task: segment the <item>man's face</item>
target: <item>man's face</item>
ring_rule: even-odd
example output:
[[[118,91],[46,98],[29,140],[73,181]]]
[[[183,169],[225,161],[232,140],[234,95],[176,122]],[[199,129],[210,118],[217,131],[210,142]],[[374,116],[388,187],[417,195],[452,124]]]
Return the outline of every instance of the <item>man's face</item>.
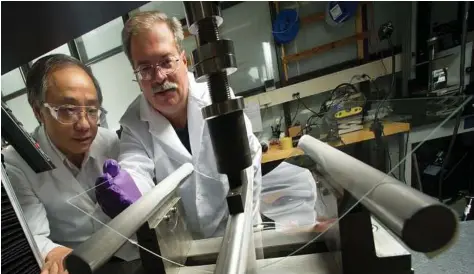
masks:
[[[86,153],[89,149],[97,133],[98,128],[97,121],[91,114],[93,109],[99,109],[99,103],[96,89],[92,80],[87,73],[78,67],[72,66],[57,69],[51,73],[48,82],[49,85],[45,97],[45,103],[54,108],[60,107],[61,111],[58,117],[69,117],[73,111],[82,110],[78,115],[79,119],[72,123],[64,123],[65,118],[62,120],[54,117],[50,109],[44,106],[40,106],[40,110],[36,111],[39,118],[44,125],[47,133],[53,144],[67,156],[74,156]],[[84,108],[73,108],[76,106],[86,106],[89,111]]]
[[[139,82],[143,93],[150,104],[158,111],[167,116],[173,116],[181,113],[186,107],[188,92],[187,63],[184,51],[179,52],[173,34],[169,28],[165,23],[156,23],[152,29],[138,34],[132,37],[131,42],[131,54],[134,70],[146,68],[150,71],[151,79],[141,79]],[[168,74],[161,69],[154,69],[149,65],[160,65],[173,64],[169,62],[175,62],[176,70]]]

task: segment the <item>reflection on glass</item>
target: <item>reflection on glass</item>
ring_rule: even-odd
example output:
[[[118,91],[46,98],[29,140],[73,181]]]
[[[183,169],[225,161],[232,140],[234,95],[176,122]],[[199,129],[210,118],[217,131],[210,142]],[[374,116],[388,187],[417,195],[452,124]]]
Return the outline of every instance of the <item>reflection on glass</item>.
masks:
[[[88,60],[116,47],[121,47],[121,32],[124,25],[123,22],[122,17],[119,17],[81,36],[80,38],[76,39],[76,43],[81,41],[84,47],[86,56],[80,56],[84,60]]]
[[[25,83],[22,76],[20,69],[18,68],[6,73],[1,76],[2,96],[5,96],[10,94],[23,88],[25,88]]]
[[[27,132],[32,133],[39,124],[33,112],[30,107],[27,96],[26,94],[22,95],[7,101],[6,103],[12,111],[15,118],[19,120],[22,124],[24,128]]]

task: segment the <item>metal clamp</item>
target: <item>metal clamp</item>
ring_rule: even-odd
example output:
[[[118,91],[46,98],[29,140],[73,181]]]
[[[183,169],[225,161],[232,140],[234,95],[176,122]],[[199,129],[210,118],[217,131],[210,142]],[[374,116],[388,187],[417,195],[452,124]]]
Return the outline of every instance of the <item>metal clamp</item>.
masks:
[[[170,232],[173,232],[176,228],[178,224],[178,220],[179,220],[177,213],[177,208],[178,207],[174,206],[169,211],[163,218],[163,222],[164,221],[168,223],[168,226],[171,222],[173,218],[174,219],[174,223],[171,228],[169,227],[168,228]]]
[[[237,70],[237,62],[234,53],[234,46],[231,40],[223,39],[208,43],[201,46],[194,50],[192,54],[194,66],[194,72],[197,82],[205,82],[207,79],[207,75],[215,73],[219,73],[225,71],[228,76]]]
[[[226,114],[237,111],[242,110],[245,108],[244,98],[242,97],[236,97],[236,98],[224,101],[225,102],[215,103],[205,107],[201,110],[203,115],[205,119],[209,119],[217,116]]]

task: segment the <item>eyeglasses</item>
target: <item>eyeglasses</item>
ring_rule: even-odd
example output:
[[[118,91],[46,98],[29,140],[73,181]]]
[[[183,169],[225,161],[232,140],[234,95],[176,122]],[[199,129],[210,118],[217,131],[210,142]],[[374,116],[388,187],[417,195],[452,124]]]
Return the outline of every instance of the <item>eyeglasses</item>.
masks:
[[[99,107],[93,106],[80,106],[70,105],[52,106],[47,103],[43,106],[49,109],[52,116],[59,122],[63,124],[71,124],[75,123],[80,120],[82,112],[85,112],[89,121],[95,123],[99,121],[101,111]]]
[[[152,65],[142,65],[138,66],[136,70],[134,72],[137,76],[138,80],[142,80],[147,81],[152,80],[154,76],[155,76],[157,71],[155,70],[159,69],[162,74],[167,75],[173,73],[178,69],[179,65],[180,58],[176,57],[171,57],[159,63]]]

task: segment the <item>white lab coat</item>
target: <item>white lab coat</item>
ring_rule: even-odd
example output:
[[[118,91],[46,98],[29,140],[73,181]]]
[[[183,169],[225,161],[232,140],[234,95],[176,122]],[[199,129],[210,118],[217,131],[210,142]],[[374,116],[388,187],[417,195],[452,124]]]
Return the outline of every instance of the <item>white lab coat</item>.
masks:
[[[95,180],[102,174],[102,166],[105,160],[111,158],[117,159],[118,153],[118,136],[113,132],[99,127],[97,135],[91,146],[89,156],[85,166],[80,171],[77,177],[68,169],[46,135],[44,127],[40,126],[35,131],[32,136],[39,144],[45,153],[49,156],[57,169],[36,174],[17,152],[10,146],[3,151],[6,170],[25,217],[43,258],[54,248],[60,245],[74,249],[102,227],[101,222],[106,223],[111,220],[101,209],[99,205],[85,191],[95,186]],[[138,250],[133,246],[127,243],[114,255],[126,260],[138,259]],[[100,222],[96,221],[84,212],[90,214]],[[76,207],[68,203],[69,198]],[[94,189],[91,195],[95,196]]]
[[[201,108],[211,104],[207,83],[196,83],[192,74],[188,72],[189,84],[189,91],[187,117],[192,156],[187,150],[178,137],[173,127],[165,117],[151,107],[143,95],[139,95],[129,107],[120,121],[123,131],[121,136],[119,161],[122,168],[129,172],[142,193],[147,193],[154,185],[153,181],[154,176],[158,183],[184,163],[192,163],[195,170],[179,189],[185,211],[187,224],[191,227],[195,238],[216,236],[223,234],[228,213],[227,205],[225,198],[229,189],[226,176],[218,173],[216,163],[207,125],[201,113]],[[252,169],[250,173],[254,179],[254,208],[253,215],[256,222],[259,218],[259,198],[261,182],[261,147],[258,140],[252,133],[250,120],[245,117],[247,131],[253,163]]]

